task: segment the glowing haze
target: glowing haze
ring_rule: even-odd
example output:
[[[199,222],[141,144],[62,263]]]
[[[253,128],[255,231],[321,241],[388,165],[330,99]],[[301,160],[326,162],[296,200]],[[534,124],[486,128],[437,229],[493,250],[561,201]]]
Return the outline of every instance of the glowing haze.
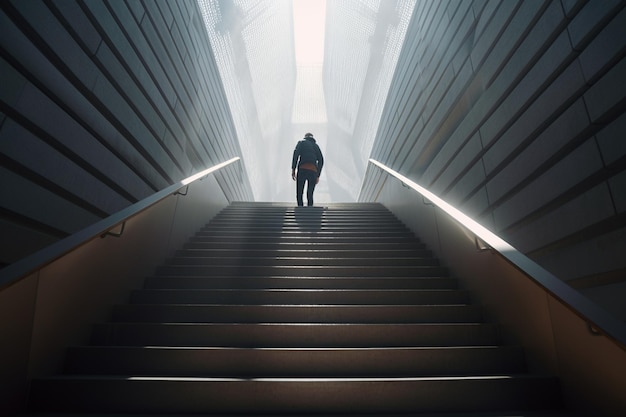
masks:
[[[232,117],[241,150],[241,160],[252,187],[255,199],[259,201],[295,201],[295,187],[290,174],[293,148],[306,132],[313,133],[325,156],[325,163],[320,182],[316,190],[316,203],[353,201],[357,198],[397,59],[416,0],[198,0],[214,55],[231,109]]]
[[[322,64],[324,55],[324,40],[325,26],[326,0],[293,0],[294,30],[294,37],[296,61],[297,65]]]

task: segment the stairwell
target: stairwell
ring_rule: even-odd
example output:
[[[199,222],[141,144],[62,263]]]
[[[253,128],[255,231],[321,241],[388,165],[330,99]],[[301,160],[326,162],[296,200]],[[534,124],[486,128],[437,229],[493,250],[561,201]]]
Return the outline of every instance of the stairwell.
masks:
[[[114,306],[110,323],[95,324],[91,346],[69,347],[63,375],[33,380],[28,410],[33,413],[206,414],[333,414],[474,413],[503,416],[514,410],[524,410],[526,415],[562,415],[558,379],[526,373],[522,347],[500,345],[497,324],[483,322],[480,306],[472,305],[469,293],[463,291],[418,239],[383,206],[376,204],[331,204],[325,207],[296,208],[282,204],[260,203],[235,203],[221,212],[153,275],[146,278],[144,288],[131,293],[129,304]]]

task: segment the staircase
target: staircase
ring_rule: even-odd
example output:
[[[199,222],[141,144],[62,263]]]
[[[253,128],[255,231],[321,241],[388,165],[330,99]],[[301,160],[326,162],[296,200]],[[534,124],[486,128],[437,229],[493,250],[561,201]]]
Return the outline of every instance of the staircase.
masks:
[[[302,207],[265,203],[235,203],[221,212],[167,263],[146,279],[144,288],[133,292],[127,305],[114,306],[111,322],[95,325],[91,346],[69,347],[64,375],[33,380],[29,408],[32,413],[309,414],[389,414],[440,412],[505,412],[509,410],[553,410],[561,406],[557,379],[525,373],[524,354],[520,347],[498,345],[498,326],[481,321],[481,308],[470,303],[470,295],[462,290],[415,237],[385,207],[375,204],[332,204],[326,207]]]

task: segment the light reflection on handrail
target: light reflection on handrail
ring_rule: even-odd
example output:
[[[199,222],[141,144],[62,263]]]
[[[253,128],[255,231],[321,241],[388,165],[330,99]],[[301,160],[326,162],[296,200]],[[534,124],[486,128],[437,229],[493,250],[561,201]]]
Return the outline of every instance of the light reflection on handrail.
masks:
[[[0,272],[0,290],[15,283],[35,271],[40,269],[91,240],[104,234],[134,216],[142,212],[191,183],[225,167],[239,160],[239,157],[235,157],[209,168],[171,185],[116,213],[89,226],[82,230],[56,242],[41,250],[3,268]]]
[[[626,325],[545,269],[532,260],[495,234],[437,196],[406,177],[374,159],[369,159],[369,162],[396,178],[421,195],[443,211],[493,249],[520,271],[533,280],[587,322],[592,327],[600,330],[605,335],[620,344],[622,348],[626,348]]]

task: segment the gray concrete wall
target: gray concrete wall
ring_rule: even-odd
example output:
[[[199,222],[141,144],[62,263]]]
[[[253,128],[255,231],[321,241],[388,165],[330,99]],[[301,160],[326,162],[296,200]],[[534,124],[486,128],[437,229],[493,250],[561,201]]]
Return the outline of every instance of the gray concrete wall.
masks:
[[[477,250],[473,234],[412,189],[404,186],[396,178],[389,178],[381,188],[378,200],[382,202],[420,238],[440,259],[447,261],[451,274],[458,279],[461,287],[470,290],[472,301],[483,308],[484,319],[489,322],[497,323],[503,344],[523,346],[527,370],[532,373],[558,376],[566,408],[587,415],[597,417],[622,417],[626,408],[626,398],[623,394],[623,388],[626,384],[626,352],[623,346],[601,332],[591,331],[589,322],[561,302],[559,298],[547,292],[542,285],[527,276],[498,253],[490,250]],[[602,324],[616,332],[615,326],[606,322]],[[602,315],[611,318],[608,314]]]
[[[626,142],[623,137],[626,132],[626,2],[614,0],[457,1],[418,1],[404,45],[371,157],[396,170],[463,210],[549,270],[626,320],[626,257]],[[370,199],[380,191],[380,179],[373,170],[365,180],[361,199]]]
[[[219,74],[197,4],[194,0],[174,1],[143,1],[135,0],[101,1],[52,0],[48,1],[0,1],[0,248],[0,265],[10,263],[195,173],[241,154]],[[249,200],[251,192],[245,173],[228,170],[215,175],[228,200]]]

